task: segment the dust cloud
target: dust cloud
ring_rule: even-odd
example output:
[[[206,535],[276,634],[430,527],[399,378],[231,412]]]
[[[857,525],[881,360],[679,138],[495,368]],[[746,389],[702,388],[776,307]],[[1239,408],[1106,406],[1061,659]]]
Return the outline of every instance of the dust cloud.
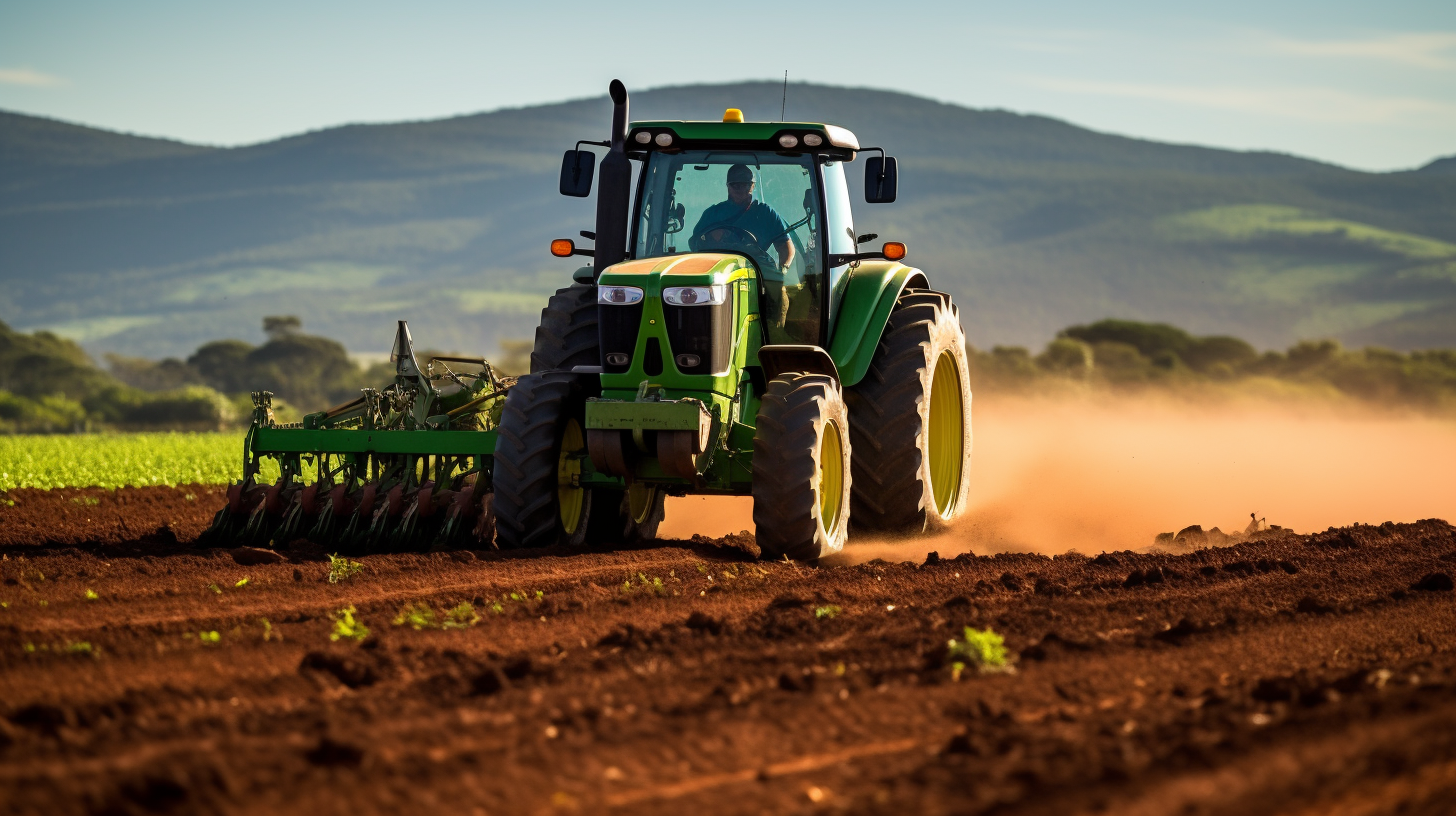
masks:
[[[1273,524],[1304,532],[1357,523],[1404,522],[1433,517],[1456,520],[1456,420],[1306,403],[1289,406],[1219,402],[1201,406],[1173,399],[1138,398],[977,399],[970,510],[952,529],[931,536],[894,540],[854,535],[838,562],[919,560],[932,549],[947,557],[963,552],[1031,551],[1051,554],[1074,550],[1089,554],[1150,546],[1155,535],[1196,524],[1229,532],[1242,531],[1253,511]],[[753,528],[751,498],[687,497],[669,500],[661,537],[717,536]]]

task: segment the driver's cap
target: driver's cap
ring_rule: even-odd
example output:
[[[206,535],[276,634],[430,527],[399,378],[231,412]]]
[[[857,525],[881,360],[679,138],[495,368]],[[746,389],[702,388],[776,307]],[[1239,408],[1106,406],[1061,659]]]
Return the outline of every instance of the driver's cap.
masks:
[[[752,170],[747,166],[743,164],[734,164],[728,169],[726,181],[729,183],[742,182],[751,182],[754,180]]]

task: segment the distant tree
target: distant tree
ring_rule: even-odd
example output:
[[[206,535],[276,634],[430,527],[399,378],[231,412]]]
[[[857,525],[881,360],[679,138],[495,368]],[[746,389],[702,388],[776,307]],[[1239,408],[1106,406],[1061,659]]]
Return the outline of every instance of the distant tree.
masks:
[[[300,334],[290,334],[270,341],[248,353],[245,359],[245,372],[251,384],[248,390],[269,390],[306,412],[320,410],[345,399],[356,396],[361,384],[360,372],[341,344],[330,339]]]
[[[0,388],[21,396],[32,397],[61,394],[75,401],[113,382],[109,376],[98,369],[80,346],[73,341],[59,337],[49,331],[39,331],[32,334],[17,332],[0,322]]]
[[[287,316],[269,316],[263,318],[263,329],[267,337],[271,340],[276,340],[301,332],[302,326],[301,319],[296,316],[289,315]]]
[[[200,346],[186,362],[196,371],[204,383],[224,393],[230,394],[255,390],[257,386],[250,384],[250,376],[247,359],[255,347],[243,341],[230,339],[210,342]]]
[[[1259,357],[1258,352],[1248,343],[1238,338],[1227,336],[1210,336],[1197,338],[1180,355],[1188,366],[1202,373],[1208,373],[1218,366],[1224,366],[1230,372],[1236,372],[1255,362]]]
[[[1102,377],[1115,382],[1137,381],[1147,379],[1152,367],[1151,361],[1132,344],[1115,341],[1101,341],[1092,345],[1096,370]]]
[[[1334,340],[1321,340],[1319,341],[1302,341],[1289,349],[1285,356],[1287,362],[1286,369],[1292,373],[1307,372],[1325,365],[1337,358],[1343,352],[1339,342]]]
[[[160,391],[176,389],[189,385],[203,384],[204,380],[191,365],[175,358],[167,358],[159,362],[141,358],[128,357],[112,353],[105,355],[109,373],[125,384],[148,391]]]
[[[1160,353],[1170,352],[1181,357],[1185,351],[1195,344],[1195,338],[1184,330],[1165,324],[1113,319],[1107,319],[1085,326],[1074,326],[1063,330],[1059,335],[1079,340],[1092,345],[1105,342],[1121,343],[1134,347],[1141,355],[1151,360],[1157,358]]]
[[[1060,337],[1053,340],[1036,359],[1037,366],[1043,370],[1081,379],[1090,375],[1094,367],[1094,356],[1092,348],[1085,342],[1067,337]]]

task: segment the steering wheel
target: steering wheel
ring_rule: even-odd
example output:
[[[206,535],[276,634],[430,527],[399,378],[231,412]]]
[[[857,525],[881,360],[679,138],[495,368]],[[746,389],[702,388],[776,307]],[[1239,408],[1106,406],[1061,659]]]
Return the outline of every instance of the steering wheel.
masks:
[[[759,243],[757,237],[751,232],[739,226],[725,222],[708,226],[693,238],[695,242],[702,243],[710,241],[709,234],[719,230],[724,230],[740,238],[734,243],[750,245],[757,247]]]
[[[759,244],[757,237],[748,230],[730,223],[719,223],[707,227],[694,236],[690,243],[695,251],[703,251],[716,244],[728,244],[720,248],[745,255],[751,259],[762,275],[779,268]],[[720,242],[711,240],[708,235],[717,230],[723,230],[745,240],[737,241],[724,240]],[[760,277],[761,284],[764,277]]]

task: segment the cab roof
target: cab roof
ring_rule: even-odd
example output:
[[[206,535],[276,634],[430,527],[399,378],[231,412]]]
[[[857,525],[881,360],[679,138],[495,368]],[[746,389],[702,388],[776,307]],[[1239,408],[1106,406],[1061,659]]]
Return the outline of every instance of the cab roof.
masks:
[[[627,150],[669,150],[723,147],[762,149],[777,151],[848,153],[850,158],[861,146],[852,131],[832,124],[799,122],[687,121],[660,120],[630,123],[627,141]]]

